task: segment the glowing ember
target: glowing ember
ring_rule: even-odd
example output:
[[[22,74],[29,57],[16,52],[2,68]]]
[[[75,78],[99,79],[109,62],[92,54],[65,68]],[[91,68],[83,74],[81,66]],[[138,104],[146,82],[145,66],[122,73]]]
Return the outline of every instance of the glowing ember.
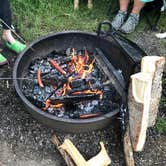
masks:
[[[30,66],[30,70],[26,77],[37,79],[37,84],[36,82],[33,88],[30,83],[28,90],[23,90],[28,99],[42,110],[58,117],[73,118],[91,118],[99,116],[110,111],[115,107],[119,107],[114,102],[119,100],[119,95],[118,97],[115,89],[107,77],[102,70],[98,68],[98,65],[93,54],[89,54],[86,49],[82,50],[75,50],[73,47],[68,54],[62,55],[58,53],[51,53],[45,58],[34,61],[32,66]]]

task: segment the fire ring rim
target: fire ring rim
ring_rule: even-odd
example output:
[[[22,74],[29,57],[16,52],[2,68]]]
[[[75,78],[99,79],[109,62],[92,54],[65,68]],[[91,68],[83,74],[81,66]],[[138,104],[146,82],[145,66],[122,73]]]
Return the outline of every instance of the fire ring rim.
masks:
[[[50,37],[54,37],[60,35],[69,34],[67,33],[83,34],[90,35],[96,37],[97,35],[98,34],[93,32],[75,31],[64,31],[60,32],[54,32],[40,37],[29,44],[23,52],[19,54],[15,62],[13,70],[13,80],[15,89],[17,93],[23,102],[23,104],[27,106],[32,110],[39,114],[39,115],[43,116],[52,120],[54,120],[66,123],[79,124],[77,123],[82,124],[91,123],[105,120],[106,119],[110,119],[120,111],[117,109],[114,110],[101,116],[87,119],[70,119],[60,118],[49,114],[45,112],[42,112],[39,108],[34,105],[26,98],[22,92],[17,79],[17,72],[19,64],[23,56],[25,56],[25,53],[30,49],[36,44],[41,41],[46,39]],[[29,113],[29,110],[28,111]]]

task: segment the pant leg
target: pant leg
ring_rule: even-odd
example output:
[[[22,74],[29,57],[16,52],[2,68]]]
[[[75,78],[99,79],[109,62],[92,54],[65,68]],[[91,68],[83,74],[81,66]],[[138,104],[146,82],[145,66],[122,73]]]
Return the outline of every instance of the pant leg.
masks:
[[[12,22],[11,17],[11,13],[10,4],[9,0],[0,0],[0,17],[7,25],[11,27]],[[2,23],[4,29],[9,29],[7,26]]]

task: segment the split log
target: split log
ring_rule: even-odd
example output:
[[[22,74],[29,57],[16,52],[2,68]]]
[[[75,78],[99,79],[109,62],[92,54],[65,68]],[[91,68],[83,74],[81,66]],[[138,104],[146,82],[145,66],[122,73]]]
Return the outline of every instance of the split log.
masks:
[[[73,160],[77,166],[106,166],[110,164],[111,162],[111,160],[108,155],[105,148],[103,143],[101,141],[100,143],[101,147],[101,151],[94,157],[87,161],[84,158],[81,154],[69,139],[65,139],[64,143],[58,148],[61,148],[67,152]]]
[[[111,162],[111,160],[107,153],[105,148],[103,142],[100,142],[101,150],[97,155],[93,157],[89,160],[87,162],[88,166],[106,166],[110,164]]]
[[[135,164],[133,154],[133,149],[131,143],[130,134],[129,130],[129,126],[128,126],[124,135],[123,140],[123,147],[125,159],[126,166],[134,166]]]
[[[61,147],[60,149],[59,147],[61,144],[58,139],[56,135],[53,135],[51,139],[51,141],[56,147],[64,159],[67,165],[68,166],[75,166],[74,162],[72,160],[65,150],[64,151]]]
[[[150,104],[151,90],[152,80],[152,76],[148,74],[144,73],[138,73],[131,76],[132,82],[129,88],[128,97],[129,118],[129,124],[130,128],[131,140],[133,147],[134,151],[142,151],[145,142],[146,136],[146,132],[148,125],[148,120]]]
[[[69,154],[67,155],[71,155],[70,156],[73,160],[77,166],[87,166],[86,160],[84,158],[81,154],[69,139],[65,139],[64,143],[60,146],[59,147],[59,148],[64,150]]]
[[[150,127],[154,126],[156,121],[158,109],[161,96],[162,88],[162,81],[161,83],[163,72],[165,62],[165,58],[164,57],[154,56],[147,56],[142,58],[141,68],[141,72],[146,73],[152,74],[152,84],[151,95],[149,117],[148,127]]]
[[[143,149],[146,137],[146,133],[148,126],[153,126],[156,120],[158,106],[161,94],[161,82],[162,74],[164,66],[165,59],[163,57],[149,56],[150,57],[145,57],[142,59],[141,66],[141,72],[133,75],[131,77],[131,83],[129,87],[128,98],[129,118],[130,132],[131,136],[131,140],[134,151],[142,151]]]

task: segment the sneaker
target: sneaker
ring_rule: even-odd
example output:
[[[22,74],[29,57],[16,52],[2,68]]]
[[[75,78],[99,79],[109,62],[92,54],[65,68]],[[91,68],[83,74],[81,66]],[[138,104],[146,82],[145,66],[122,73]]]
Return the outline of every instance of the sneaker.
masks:
[[[111,24],[112,24],[112,26],[115,30],[119,30],[120,28],[123,24],[127,16],[127,12],[125,11],[123,11],[119,10],[117,14],[114,18]]]
[[[130,33],[134,31],[139,22],[139,15],[137,14],[131,13],[128,18],[127,20],[120,29],[121,32],[126,33]]]

